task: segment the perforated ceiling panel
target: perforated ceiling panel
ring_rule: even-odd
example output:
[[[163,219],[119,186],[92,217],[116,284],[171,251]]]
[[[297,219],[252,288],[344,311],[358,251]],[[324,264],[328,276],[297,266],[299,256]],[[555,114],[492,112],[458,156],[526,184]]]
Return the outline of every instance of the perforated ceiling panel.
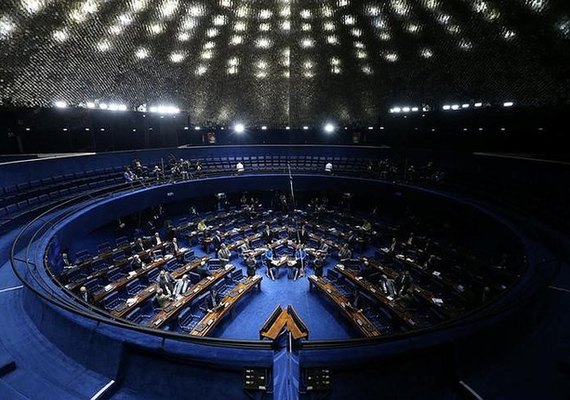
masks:
[[[393,104],[428,104],[437,107],[446,102],[472,100],[490,102],[514,101],[518,104],[550,104],[568,98],[570,39],[570,14],[565,0],[195,0],[4,0],[0,4],[0,96],[21,103],[48,105],[59,99],[74,104],[93,102],[115,102],[134,108],[142,104],[153,105],[170,104],[188,111],[193,121],[227,123],[238,119],[249,124],[296,125],[319,123],[326,119],[351,122],[373,122]]]

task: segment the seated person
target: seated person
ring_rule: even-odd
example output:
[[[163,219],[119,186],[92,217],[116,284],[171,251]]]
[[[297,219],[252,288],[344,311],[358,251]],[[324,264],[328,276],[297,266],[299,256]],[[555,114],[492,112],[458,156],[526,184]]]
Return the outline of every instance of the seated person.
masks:
[[[413,282],[413,280],[411,276],[409,271],[405,271],[404,273],[398,275],[395,282],[396,287],[398,295],[402,296],[406,295],[409,291]]]
[[[382,275],[380,279],[378,284],[382,291],[386,296],[395,297],[396,295],[396,288],[394,280],[389,278],[385,275]]]
[[[180,296],[186,293],[189,288],[190,288],[191,284],[191,282],[187,274],[184,274],[181,279],[176,280],[176,282],[174,288],[174,295],[176,296]]]
[[[246,237],[243,241],[243,243],[239,246],[242,256],[243,257],[245,258],[247,254],[251,249],[250,248],[249,241]]]
[[[140,269],[145,267],[146,265],[142,260],[138,254],[135,254],[131,262],[131,267],[133,271]]]
[[[163,291],[163,293],[170,297],[174,295],[174,288],[175,282],[170,273],[165,270],[161,270],[156,280],[157,287]]]
[[[352,253],[351,251],[348,243],[345,243],[340,250],[338,254],[339,260],[342,262],[347,260],[351,258],[352,257]]]
[[[223,265],[228,264],[231,257],[231,251],[227,248],[226,244],[222,243],[220,248],[218,251],[217,256]]]
[[[131,167],[127,167],[123,175],[127,183],[131,183],[137,179],[136,174],[129,168]]]
[[[372,226],[370,222],[368,220],[364,220],[362,224],[362,228],[363,230],[368,232],[372,230]]]
[[[133,251],[136,253],[142,252],[146,250],[146,248],[143,242],[142,238],[137,238],[134,245]]]
[[[205,299],[205,306],[207,310],[207,312],[210,312],[214,310],[218,307],[220,306],[221,302],[220,296],[218,294],[215,289],[211,289],[208,296]]]
[[[158,232],[155,232],[155,233],[152,239],[154,247],[162,244],[162,240]]]
[[[217,253],[219,251],[222,244],[222,240],[221,233],[220,231],[216,231],[214,235],[212,237],[212,244],[214,248],[214,249]]]
[[[87,289],[85,286],[81,286],[79,291],[80,297],[84,302],[91,303],[93,299],[92,295],[88,293]]]
[[[266,276],[270,278],[274,281],[277,270],[276,272],[276,267],[272,264],[273,258],[274,257],[273,252],[271,248],[267,248],[267,249],[264,254],[264,259],[266,266]]]
[[[156,293],[155,298],[156,305],[160,308],[164,308],[168,305],[170,300],[170,296],[164,292],[161,288],[159,288]]]
[[[298,239],[300,242],[301,243],[306,243],[308,239],[308,232],[305,225],[303,225],[299,231],[298,229],[297,235]]]
[[[199,221],[197,225],[197,230],[201,232],[203,232],[207,230],[207,226],[204,219],[203,219]]]
[[[388,253],[391,254],[393,254],[395,252],[397,244],[397,240],[394,236],[390,245]]]
[[[246,259],[245,264],[246,262],[247,272],[247,276],[250,277],[254,276],[256,272],[257,262],[255,258],[254,254],[249,254]]]
[[[179,254],[180,252],[180,248],[176,237],[173,237],[171,241],[171,243],[169,247],[171,252],[175,255]]]
[[[323,276],[324,258],[320,256],[316,256],[314,261],[313,264],[314,271],[316,276],[321,277]]]
[[[327,243],[326,243],[324,239],[321,239],[319,249],[318,249],[324,256],[325,258],[328,254],[328,251],[329,247]]]
[[[74,268],[76,265],[72,263],[67,249],[65,249],[62,253],[61,255],[63,264],[63,269],[66,270]]]
[[[356,310],[361,311],[362,311],[361,306],[361,304],[360,293],[358,289],[354,289],[351,296],[350,297],[350,306]]]

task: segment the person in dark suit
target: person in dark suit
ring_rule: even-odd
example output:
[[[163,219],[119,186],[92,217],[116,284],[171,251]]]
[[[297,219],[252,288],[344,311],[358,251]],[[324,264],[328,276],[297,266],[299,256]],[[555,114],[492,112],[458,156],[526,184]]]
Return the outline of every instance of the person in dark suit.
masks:
[[[167,271],[163,270],[161,270],[158,277],[157,276],[156,283],[158,288],[162,289],[163,292],[170,297],[173,296],[174,292],[174,287],[175,283],[174,280],[171,275]]]
[[[191,284],[191,283],[187,274],[184,274],[181,279],[176,280],[176,283],[174,287],[174,295],[176,296],[180,296],[186,293],[189,288],[190,288]]]
[[[314,259],[313,265],[314,271],[316,276],[321,277],[323,276],[324,259],[320,256],[316,256],[315,261]]]
[[[146,250],[142,238],[137,238],[134,245],[133,251],[136,253],[142,252]]]
[[[216,232],[212,237],[212,244],[216,252],[218,252],[219,251],[222,244],[222,240],[220,231],[216,231]]]
[[[306,225],[303,225],[299,233],[299,236],[301,243],[305,244],[307,242],[308,238],[308,231]]]
[[[396,295],[396,287],[393,279],[388,278],[386,275],[382,275],[380,279],[378,284],[382,291],[386,296],[395,297]]]
[[[205,299],[205,306],[207,310],[207,312],[211,312],[212,311],[220,305],[221,300],[219,294],[213,289],[211,289],[208,295]]]
[[[413,280],[408,270],[403,273],[398,275],[395,282],[396,288],[397,290],[397,294],[401,296],[406,295],[410,289],[413,282]]]
[[[247,272],[247,276],[250,277],[254,276],[256,272],[257,262],[255,258],[254,254],[251,254],[247,256],[246,261]]]
[[[157,246],[162,244],[162,239],[160,238],[160,234],[157,232],[156,231],[152,239],[152,241],[154,246]]]
[[[225,264],[229,263],[229,261],[231,257],[231,252],[224,243],[222,243],[217,253],[217,256],[221,263]]]
[[[274,255],[272,249],[268,247],[264,254],[264,259],[266,267],[266,276],[270,278],[274,281],[275,279],[276,269],[274,265],[272,263]]]
[[[354,289],[352,294],[350,297],[350,306],[355,309],[361,311],[362,311],[361,306],[360,291],[359,293],[358,289]]]
[[[131,267],[133,271],[140,269],[145,267],[146,265],[142,260],[138,254],[135,254],[131,262]]]
[[[272,242],[273,238],[273,234],[271,230],[269,225],[266,225],[262,233],[262,239],[265,243],[269,244]]]
[[[158,288],[154,299],[155,303],[158,308],[164,308],[168,305],[171,297],[160,288]]]
[[[93,299],[93,296],[90,294],[85,286],[81,286],[79,291],[80,297],[84,302],[88,303],[92,303]]]
[[[342,263],[343,262],[351,258],[352,257],[352,253],[348,243],[345,243],[340,250],[338,254],[339,259]]]

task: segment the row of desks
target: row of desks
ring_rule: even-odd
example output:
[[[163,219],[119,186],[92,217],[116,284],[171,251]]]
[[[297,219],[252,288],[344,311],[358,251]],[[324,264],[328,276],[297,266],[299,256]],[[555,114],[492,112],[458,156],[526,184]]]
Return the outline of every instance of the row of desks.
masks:
[[[210,275],[189,288],[188,291],[174,301],[154,316],[147,324],[149,327],[160,328],[174,317],[183,309],[185,305],[189,304],[200,295],[206,291],[217,282],[235,270],[235,266],[228,264],[226,266],[215,271]]]
[[[215,328],[219,323],[230,311],[238,302],[242,298],[256,287],[260,288],[262,277],[258,275],[246,278],[232,289],[220,302],[219,306],[207,313],[198,323],[190,333],[193,336],[206,336],[215,329]]]
[[[113,316],[122,318],[135,308],[143,303],[151,297],[157,290],[156,283],[152,283],[146,288],[139,292],[134,296],[127,300],[124,306],[111,312]],[[180,267],[171,273],[174,279],[177,279],[197,268],[204,265],[209,261],[209,257],[205,256],[194,260]]]
[[[338,308],[341,312],[352,324],[356,328],[366,337],[375,337],[380,335],[380,333],[376,328],[361,311],[352,307],[347,298],[329,281],[325,278],[312,275],[308,277],[311,288],[315,287],[332,301]]]
[[[413,294],[427,303],[439,313],[443,315],[447,319],[456,318],[459,312],[448,305],[450,304],[445,303],[443,299],[439,298],[430,291],[421,287],[416,284],[412,284],[410,288]],[[382,264],[375,260],[364,257],[361,257],[362,262],[366,262],[370,267],[385,275],[390,278],[395,280],[399,274],[394,270]]]
[[[83,285],[90,280],[102,277],[106,275],[110,271],[114,269],[125,265],[133,259],[133,257],[130,257],[115,264],[110,265],[107,267],[98,269],[97,271],[93,271],[90,275],[87,276],[69,283],[65,287],[70,290],[74,291]],[[163,250],[165,246],[164,242],[160,244],[146,250],[137,253],[141,259],[150,256],[154,251]],[[86,268],[85,264],[83,267],[78,266],[75,268]]]
[[[337,265],[335,268],[340,274],[347,278],[370,295],[387,308],[390,313],[407,326],[411,328],[415,328],[417,324],[412,315],[399,303],[394,299],[387,296],[375,285],[358,275],[356,271],[346,268],[341,265]]]

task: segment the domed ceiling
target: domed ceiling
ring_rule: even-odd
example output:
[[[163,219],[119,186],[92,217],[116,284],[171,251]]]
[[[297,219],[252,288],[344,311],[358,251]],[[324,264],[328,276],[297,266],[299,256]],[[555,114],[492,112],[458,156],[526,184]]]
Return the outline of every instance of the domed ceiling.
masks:
[[[239,119],[250,124],[301,125],[330,119],[349,122],[373,122],[395,104],[440,106],[447,102],[480,101],[494,103],[509,101],[525,105],[545,105],[568,100],[570,60],[570,6],[565,0],[182,0],[3,0],[0,4],[0,98],[17,104],[50,105],[57,101],[91,107],[111,103],[134,109],[142,105],[150,106],[169,105],[188,111],[192,121],[226,123]]]

